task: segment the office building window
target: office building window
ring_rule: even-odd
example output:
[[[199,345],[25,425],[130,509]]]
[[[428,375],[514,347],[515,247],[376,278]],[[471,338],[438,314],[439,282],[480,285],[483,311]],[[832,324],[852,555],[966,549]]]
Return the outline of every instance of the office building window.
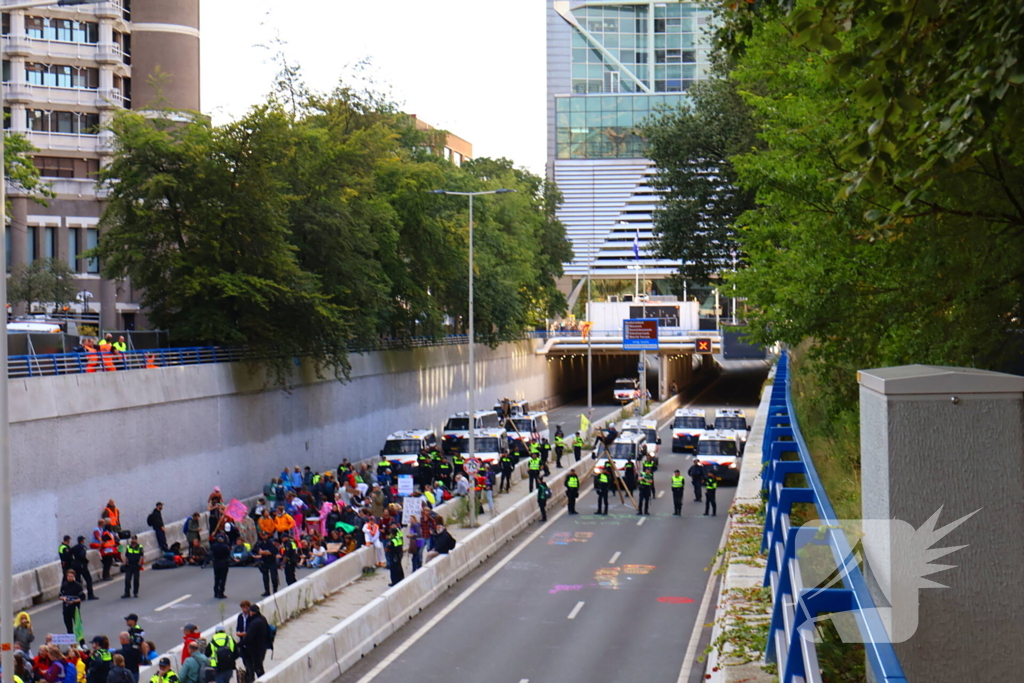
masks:
[[[25,28],[27,36],[34,39],[87,44],[96,44],[98,40],[98,24],[93,22],[81,22],[73,20],[43,17],[27,16],[25,20]]]
[[[49,65],[33,63],[27,63],[25,67],[26,71],[26,80],[30,85],[78,89],[98,89],[99,83],[99,68],[87,67],[79,67],[67,65]]]
[[[79,249],[78,240],[79,230],[76,228],[68,228],[68,265],[73,271],[78,272],[78,259]]]
[[[98,229],[94,228],[88,228],[86,231],[86,248],[87,250],[95,248],[98,244]],[[99,273],[99,268],[98,259],[92,258],[87,261],[86,272],[91,273]]]
[[[58,111],[35,110],[29,109],[26,113],[26,126],[29,131],[93,135],[98,134],[99,124],[99,114]]]
[[[2,65],[2,81],[6,83],[11,80],[11,68],[9,60],[3,60]]]
[[[27,260],[30,264],[37,259],[36,243],[37,228],[33,226],[27,226]]]
[[[12,112],[10,107],[4,107],[3,111],[4,123],[4,129],[11,129],[11,124]]]
[[[44,250],[43,254],[45,259],[52,259],[56,257],[56,228],[52,227],[44,227],[44,236],[43,246]]]
[[[59,157],[36,156],[32,159],[41,176],[53,178],[71,178],[94,179],[99,171],[99,159],[82,159]]]

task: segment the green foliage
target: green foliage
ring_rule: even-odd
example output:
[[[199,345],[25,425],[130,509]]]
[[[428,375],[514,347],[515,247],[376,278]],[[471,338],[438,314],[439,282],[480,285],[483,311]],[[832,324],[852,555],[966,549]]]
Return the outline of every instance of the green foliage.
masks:
[[[553,210],[561,197],[542,180],[504,160],[478,159],[459,168],[428,151],[438,133],[424,133],[382,96],[341,85],[328,94],[312,93],[302,84],[296,67],[287,64],[279,78],[278,94],[234,123],[216,127],[201,118],[175,123],[119,111],[112,125],[116,143],[114,160],[103,176],[111,191],[98,253],[106,278],[133,278],[156,325],[169,329],[174,338],[194,342],[247,345],[255,357],[272,357],[281,379],[292,357],[306,356],[341,378],[348,370],[346,347],[372,348],[382,336],[405,338],[446,334],[451,320],[465,319],[468,283],[468,204],[464,197],[438,197],[427,192],[437,188],[468,191],[507,187],[519,193],[476,200],[476,330],[491,340],[513,338],[566,305],[554,284],[571,252]]]
[[[74,300],[77,290],[74,271],[63,260],[53,259],[38,259],[28,264],[20,263],[13,266],[8,284],[8,302],[13,303],[52,303],[58,306]]]
[[[658,166],[653,185],[663,191],[662,201],[654,216],[655,249],[659,257],[680,261],[680,276],[689,283],[707,284],[724,263],[729,263],[737,249],[735,238],[735,221],[741,213],[754,207],[752,191],[739,188],[731,157],[757,147],[755,129],[749,110],[736,90],[735,84],[725,78],[697,83],[688,102],[653,119],[644,127],[643,133],[649,142],[649,156]]]
[[[56,196],[49,186],[40,176],[39,172],[32,159],[33,153],[38,151],[22,134],[5,132],[4,137],[4,169],[7,185],[28,194],[41,204],[46,205],[46,199]],[[7,201],[9,208],[9,195]]]

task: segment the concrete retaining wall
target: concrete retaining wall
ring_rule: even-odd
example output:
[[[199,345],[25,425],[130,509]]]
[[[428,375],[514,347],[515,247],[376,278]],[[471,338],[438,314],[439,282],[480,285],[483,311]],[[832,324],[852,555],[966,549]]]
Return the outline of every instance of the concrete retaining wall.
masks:
[[[467,408],[467,345],[352,355],[351,383],[317,379],[308,366],[296,366],[290,391],[269,388],[266,376],[240,364],[186,366],[152,370],[9,380],[12,454],[13,460],[15,572],[53,562],[62,534],[89,536],[108,498],[114,498],[122,511],[122,527],[145,532],[145,519],[158,499],[165,503],[164,518],[169,529],[194,511],[203,509],[213,486],[221,485],[226,499],[248,497],[259,492],[268,478],[286,466],[335,467],[344,457],[357,461],[377,455],[387,434],[398,429],[440,427],[449,414]],[[477,346],[478,407],[490,406],[499,395],[555,404],[586,387],[580,359],[551,361],[535,353],[535,340],[490,347]],[[595,376],[599,382],[622,373],[629,356],[595,357]]]

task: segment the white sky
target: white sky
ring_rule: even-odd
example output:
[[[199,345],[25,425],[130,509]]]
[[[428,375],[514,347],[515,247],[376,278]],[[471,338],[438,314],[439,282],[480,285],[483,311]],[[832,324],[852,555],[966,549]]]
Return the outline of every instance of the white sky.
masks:
[[[290,62],[299,62],[309,85],[318,90],[330,90],[349,66],[369,57],[375,80],[388,86],[403,110],[472,142],[475,156],[505,157],[541,176],[545,169],[545,3],[535,0],[490,1],[477,0],[201,0],[202,108],[219,124],[237,117],[268,94],[277,68],[271,60],[277,49],[258,48],[280,38]]]

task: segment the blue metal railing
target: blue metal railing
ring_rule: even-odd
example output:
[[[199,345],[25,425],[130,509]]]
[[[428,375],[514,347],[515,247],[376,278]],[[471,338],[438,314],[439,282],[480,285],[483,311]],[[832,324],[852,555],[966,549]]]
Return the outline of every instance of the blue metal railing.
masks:
[[[831,613],[851,613],[856,633],[852,641],[847,636],[851,628],[839,629],[845,642],[862,642],[872,680],[881,683],[906,683],[906,679],[852,550],[811,460],[809,452],[796,420],[790,390],[788,356],[785,352],[780,359],[772,389],[762,455],[764,467],[762,474],[763,486],[768,495],[762,550],[768,555],[764,584],[772,588],[773,606],[766,653],[766,658],[777,663],[781,683],[812,683],[821,681],[814,625],[830,618]],[[804,586],[798,552],[811,545],[829,547],[834,564],[826,587]],[[820,522],[818,526],[792,527],[790,515],[794,503],[814,503]],[[807,487],[786,487],[785,482],[787,474],[803,474]],[[796,460],[782,460],[784,454],[796,454]]]
[[[245,358],[245,350],[240,347],[185,347],[176,348],[141,350],[131,350],[121,354],[71,353],[10,356],[8,362],[9,377],[16,378],[107,372],[190,365],[238,362]],[[349,349],[351,353],[467,344],[467,335],[450,335],[443,337],[420,337],[408,339],[382,339],[376,348],[354,346]],[[526,332],[519,339],[546,338],[545,332]],[[478,342],[486,341],[478,337]]]

